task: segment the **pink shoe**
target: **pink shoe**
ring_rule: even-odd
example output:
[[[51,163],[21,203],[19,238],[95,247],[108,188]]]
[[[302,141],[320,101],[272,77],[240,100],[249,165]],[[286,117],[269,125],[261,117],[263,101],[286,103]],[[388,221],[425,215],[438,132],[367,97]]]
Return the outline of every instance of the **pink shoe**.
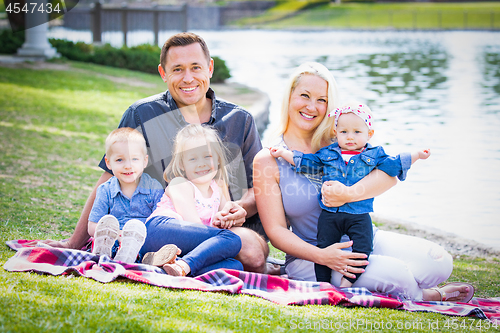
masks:
[[[178,276],[183,277],[187,275],[183,268],[178,264],[176,263],[172,263],[174,264],[167,264],[163,265],[163,268],[165,272],[169,275],[174,276]]]

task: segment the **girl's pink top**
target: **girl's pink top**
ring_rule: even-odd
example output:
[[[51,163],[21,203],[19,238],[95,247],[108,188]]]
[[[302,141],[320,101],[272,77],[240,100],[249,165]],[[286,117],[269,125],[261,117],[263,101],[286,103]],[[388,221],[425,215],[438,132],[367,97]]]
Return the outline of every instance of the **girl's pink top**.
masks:
[[[194,197],[196,210],[201,220],[204,225],[211,226],[214,215],[218,212],[221,200],[220,199],[220,192],[219,187],[213,179],[210,186],[213,192],[211,198],[205,198],[197,187],[193,183],[189,182],[193,187],[195,196]],[[157,208],[153,212],[150,217],[157,216],[165,216],[175,218],[182,221],[183,217],[177,213],[170,197],[164,193],[161,200],[157,205]]]

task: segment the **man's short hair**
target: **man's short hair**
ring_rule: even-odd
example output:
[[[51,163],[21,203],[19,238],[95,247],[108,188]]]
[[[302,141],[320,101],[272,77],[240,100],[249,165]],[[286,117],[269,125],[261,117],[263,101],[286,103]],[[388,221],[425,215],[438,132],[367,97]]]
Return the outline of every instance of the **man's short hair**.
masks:
[[[203,39],[199,36],[193,33],[187,32],[183,32],[174,35],[169,38],[164,44],[161,51],[160,60],[160,64],[165,71],[165,64],[166,66],[167,56],[168,51],[171,47],[180,46],[185,46],[190,45],[195,43],[199,43],[207,59],[207,61],[209,64],[211,59],[208,47]]]
[[[108,136],[105,141],[105,145],[106,155],[110,155],[112,144],[119,142],[136,142],[142,145],[144,155],[147,155],[147,149],[146,142],[142,134],[138,130],[128,127],[123,127],[113,130]]]

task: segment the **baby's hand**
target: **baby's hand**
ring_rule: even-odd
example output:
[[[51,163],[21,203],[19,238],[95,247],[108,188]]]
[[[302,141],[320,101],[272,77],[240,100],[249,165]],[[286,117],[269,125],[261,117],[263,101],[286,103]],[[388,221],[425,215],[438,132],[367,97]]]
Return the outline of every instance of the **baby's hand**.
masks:
[[[269,147],[270,154],[275,158],[281,157],[284,149],[282,148],[271,147],[270,149]]]
[[[418,152],[419,158],[420,159],[427,159],[431,154],[430,149],[425,149],[423,150]]]

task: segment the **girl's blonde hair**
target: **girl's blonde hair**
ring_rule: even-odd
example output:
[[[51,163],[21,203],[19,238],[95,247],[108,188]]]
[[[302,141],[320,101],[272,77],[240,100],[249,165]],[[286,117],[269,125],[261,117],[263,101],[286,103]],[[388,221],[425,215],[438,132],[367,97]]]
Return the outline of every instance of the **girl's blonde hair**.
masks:
[[[226,168],[227,160],[227,153],[225,148],[215,129],[210,127],[196,124],[190,124],[179,131],[174,139],[173,154],[172,158],[163,175],[165,181],[169,182],[176,177],[182,177],[187,178],[183,169],[182,161],[185,149],[184,148],[186,141],[192,139],[204,139],[209,146],[218,156],[218,170],[215,179],[220,180],[227,184],[228,180],[228,176]]]
[[[329,142],[333,137],[333,119],[327,116],[330,112],[338,107],[338,95],[337,84],[331,72],[322,64],[315,62],[306,62],[298,67],[290,76],[283,98],[281,112],[280,122],[276,132],[276,136],[280,136],[284,134],[288,128],[289,118],[289,104],[291,95],[299,83],[303,75],[315,75],[325,80],[327,83],[328,104],[327,111],[324,118],[314,133],[311,144],[314,152],[315,152],[321,148],[324,141]]]

